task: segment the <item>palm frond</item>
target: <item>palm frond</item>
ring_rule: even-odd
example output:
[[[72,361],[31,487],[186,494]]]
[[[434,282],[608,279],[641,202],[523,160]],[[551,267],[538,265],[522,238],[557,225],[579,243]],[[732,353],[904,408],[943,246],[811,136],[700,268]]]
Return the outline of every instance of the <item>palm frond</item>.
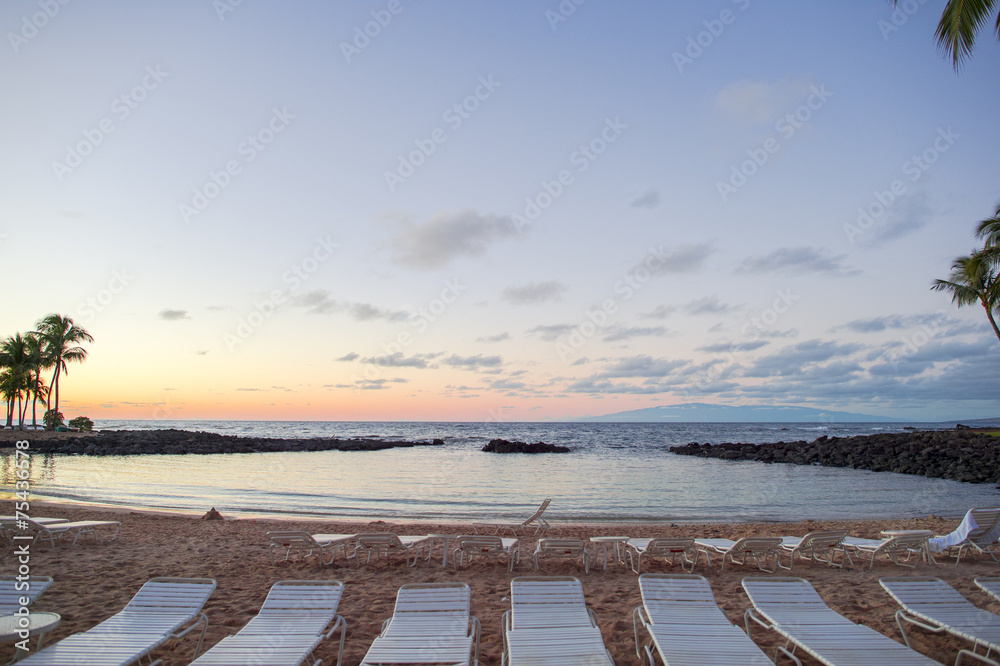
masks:
[[[971,55],[977,35],[985,25],[994,8],[995,0],[949,0],[943,12],[935,34],[940,48],[951,58],[957,70],[964,60]],[[1000,22],[997,29],[1000,31]]]

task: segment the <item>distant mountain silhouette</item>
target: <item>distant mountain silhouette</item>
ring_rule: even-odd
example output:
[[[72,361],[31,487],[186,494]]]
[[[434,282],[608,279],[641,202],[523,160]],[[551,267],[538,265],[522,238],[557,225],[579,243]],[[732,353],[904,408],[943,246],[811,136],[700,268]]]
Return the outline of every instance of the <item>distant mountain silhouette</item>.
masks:
[[[578,420],[589,422],[806,422],[815,423],[829,422],[833,423],[856,422],[906,422],[904,419],[795,406],[734,406],[699,403],[689,403],[680,405],[661,406],[620,412],[599,416],[584,417]]]

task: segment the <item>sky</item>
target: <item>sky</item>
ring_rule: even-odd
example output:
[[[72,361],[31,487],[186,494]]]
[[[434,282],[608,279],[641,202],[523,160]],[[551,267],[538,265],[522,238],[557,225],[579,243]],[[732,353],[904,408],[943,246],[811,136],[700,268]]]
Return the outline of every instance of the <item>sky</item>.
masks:
[[[68,314],[95,337],[85,363],[71,365],[61,384],[61,411],[101,419],[416,420],[511,421],[563,420],[680,403],[795,405],[929,421],[1000,416],[1000,347],[981,308],[958,309],[929,285],[975,247],[974,227],[1000,204],[999,44],[988,29],[960,72],[938,52],[933,35],[944,1],[864,2],[717,0],[696,3],[578,0],[443,3],[388,0],[338,3],[195,0],[158,3],[50,0],[9,0],[0,5],[2,97],[0,247],[6,274],[0,337],[29,330],[48,313]]]

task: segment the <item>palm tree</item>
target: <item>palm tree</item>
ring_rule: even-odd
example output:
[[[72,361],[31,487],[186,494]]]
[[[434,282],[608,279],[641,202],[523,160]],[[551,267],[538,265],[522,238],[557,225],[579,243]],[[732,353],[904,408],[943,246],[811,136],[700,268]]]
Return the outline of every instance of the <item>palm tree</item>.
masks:
[[[983,253],[986,259],[991,265],[995,266],[1000,263],[1000,206],[999,204],[993,217],[983,220],[977,225],[976,232],[976,237],[984,241],[984,246]]]
[[[47,410],[59,411],[59,381],[62,371],[68,372],[67,362],[81,362],[86,359],[87,351],[78,344],[85,342],[93,342],[92,336],[69,317],[56,314],[50,314],[37,323],[36,328],[44,343],[46,366],[55,368],[49,387]],[[54,405],[51,403],[54,394]]]
[[[994,0],[948,0],[935,33],[940,48],[951,57],[955,68],[959,69],[962,61],[971,55],[976,37],[987,23],[994,11],[998,11],[995,30],[1000,38],[1000,5]],[[895,7],[899,0],[892,0]]]
[[[8,403],[7,418],[7,427],[13,427],[13,415],[16,401],[18,418],[18,427],[23,429],[24,413],[24,406],[23,399],[28,388],[30,374],[30,363],[28,353],[28,347],[25,337],[18,333],[0,343],[0,363],[2,367],[0,381],[0,387]]]
[[[952,292],[952,302],[960,308],[968,305],[981,304],[984,309],[996,335],[1000,340],[1000,330],[994,317],[994,311],[1000,310],[1000,281],[995,268],[985,256],[983,251],[974,251],[968,256],[958,257],[953,261],[951,273],[948,280],[934,280],[931,290]]]
[[[32,375],[29,379],[29,390],[31,395],[32,417],[32,428],[37,427],[36,404],[38,400],[45,400],[48,394],[48,388],[42,380],[41,375],[42,370],[48,367],[46,359],[45,343],[38,331],[31,331],[25,335],[29,364]]]

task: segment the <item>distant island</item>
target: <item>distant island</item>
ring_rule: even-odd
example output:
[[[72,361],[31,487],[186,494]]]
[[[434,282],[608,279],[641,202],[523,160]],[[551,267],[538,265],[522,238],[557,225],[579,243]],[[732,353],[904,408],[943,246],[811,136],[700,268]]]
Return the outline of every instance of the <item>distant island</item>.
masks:
[[[734,406],[700,403],[688,403],[679,405],[661,406],[620,412],[599,416],[584,417],[577,420],[584,422],[685,422],[708,423],[737,422],[797,422],[820,423],[874,422],[899,423],[908,421],[901,419],[867,414],[853,413],[796,406]]]

